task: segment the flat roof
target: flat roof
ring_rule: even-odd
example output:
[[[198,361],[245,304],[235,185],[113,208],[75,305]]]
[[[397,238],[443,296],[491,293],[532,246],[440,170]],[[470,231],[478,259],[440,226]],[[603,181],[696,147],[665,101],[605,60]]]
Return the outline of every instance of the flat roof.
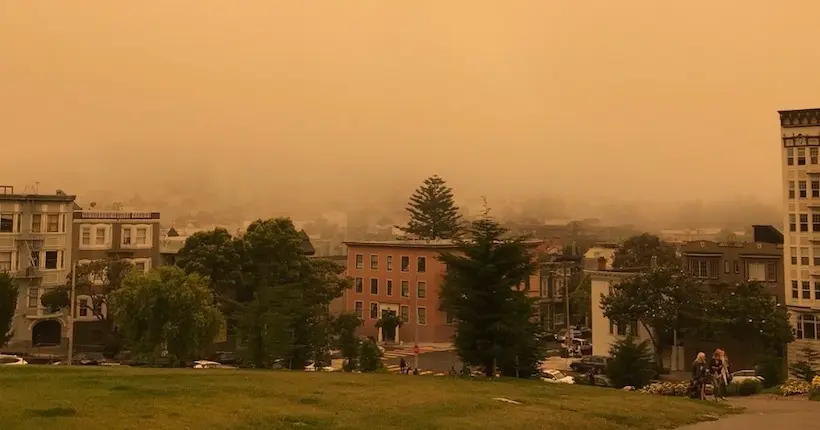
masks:
[[[382,247],[405,248],[422,248],[445,249],[458,248],[458,244],[452,240],[446,239],[439,240],[376,240],[354,241],[343,241],[342,243],[350,247]],[[544,242],[543,240],[527,240],[525,243],[529,245],[538,245]]]
[[[54,194],[14,194],[0,193],[0,201],[30,201],[53,202],[74,202],[76,198],[76,195]]]

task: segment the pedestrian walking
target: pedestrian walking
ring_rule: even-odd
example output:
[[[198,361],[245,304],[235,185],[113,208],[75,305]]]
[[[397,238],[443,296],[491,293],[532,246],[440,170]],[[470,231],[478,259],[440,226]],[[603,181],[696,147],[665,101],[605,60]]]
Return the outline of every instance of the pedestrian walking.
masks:
[[[405,369],[407,368],[407,364],[404,357],[403,356],[400,360],[400,370],[402,374],[405,373]]]
[[[727,384],[727,377],[723,362],[723,353],[721,349],[716,349],[714,352],[709,364],[709,370],[713,387],[713,395],[715,400],[725,399],[725,395]]]
[[[692,379],[690,385],[690,397],[702,400],[706,400],[705,389],[708,373],[708,369],[706,365],[706,354],[700,351],[697,356],[692,365]]]

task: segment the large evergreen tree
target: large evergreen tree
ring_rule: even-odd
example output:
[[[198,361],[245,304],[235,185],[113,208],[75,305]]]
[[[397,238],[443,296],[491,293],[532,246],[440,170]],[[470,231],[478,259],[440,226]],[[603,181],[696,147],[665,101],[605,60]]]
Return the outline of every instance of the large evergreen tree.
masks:
[[[459,240],[458,253],[443,253],[439,259],[448,266],[447,273],[440,294],[442,309],[454,317],[458,322],[454,339],[454,345],[464,364],[482,367],[486,376],[494,376],[498,367],[506,375],[530,376],[543,358],[543,345],[540,326],[533,318],[533,302],[523,289],[524,281],[535,271],[535,265],[523,238],[506,238],[508,231],[486,215],[482,218],[471,223],[466,232],[469,239]]]
[[[454,202],[452,190],[441,177],[435,175],[426,179],[423,183],[411,196],[406,210],[410,215],[410,219],[406,227],[399,227],[403,231],[414,238],[431,240],[442,239],[452,239],[458,237],[461,227],[461,216],[458,208]]]
[[[14,279],[6,273],[0,273],[0,347],[4,345],[12,336],[12,322],[17,304],[18,298],[18,287]]]

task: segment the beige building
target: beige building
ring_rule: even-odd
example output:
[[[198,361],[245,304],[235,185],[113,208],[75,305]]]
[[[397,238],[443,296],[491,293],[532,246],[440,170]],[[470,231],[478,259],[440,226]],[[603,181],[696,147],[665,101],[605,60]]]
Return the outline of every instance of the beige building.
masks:
[[[12,325],[14,336],[3,350],[23,353],[32,351],[33,347],[44,350],[65,348],[69,332],[67,316],[60,312],[52,313],[42,307],[40,299],[44,292],[51,288],[64,285],[71,268],[72,254],[71,242],[75,196],[70,196],[58,190],[55,194],[48,195],[40,194],[16,193],[12,186],[0,186],[0,270],[12,274],[19,286],[19,297]]]
[[[799,351],[805,346],[809,346],[820,352],[820,334],[818,330],[820,322],[820,161],[818,157],[820,146],[820,109],[780,111],[782,168],[784,252],[784,267],[785,299],[791,314],[792,323],[796,330],[797,341],[789,345],[789,360],[799,359]]]

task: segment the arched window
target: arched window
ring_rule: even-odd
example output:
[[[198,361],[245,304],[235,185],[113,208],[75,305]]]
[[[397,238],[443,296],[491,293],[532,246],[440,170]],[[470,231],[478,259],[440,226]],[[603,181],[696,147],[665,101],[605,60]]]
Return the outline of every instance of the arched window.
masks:
[[[813,315],[808,314],[804,315],[800,315],[798,316],[796,337],[799,339],[811,339],[813,340],[817,338],[817,318]]]

